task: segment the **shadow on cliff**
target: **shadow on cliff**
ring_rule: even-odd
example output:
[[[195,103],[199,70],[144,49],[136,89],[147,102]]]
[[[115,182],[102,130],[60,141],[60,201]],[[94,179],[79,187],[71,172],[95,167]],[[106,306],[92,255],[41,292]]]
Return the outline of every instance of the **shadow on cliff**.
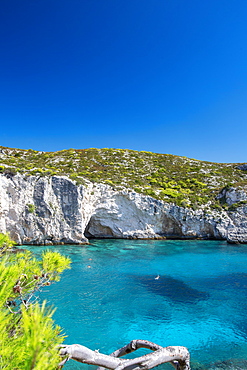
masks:
[[[183,282],[182,280],[176,279],[170,276],[166,275],[161,276],[155,279],[154,275],[145,275],[143,276],[133,276],[133,279],[138,281],[142,285],[148,289],[149,291],[153,293],[169,299],[176,303],[193,304],[201,300],[205,300],[209,298],[209,294],[205,292],[202,292],[189,286],[189,285]]]

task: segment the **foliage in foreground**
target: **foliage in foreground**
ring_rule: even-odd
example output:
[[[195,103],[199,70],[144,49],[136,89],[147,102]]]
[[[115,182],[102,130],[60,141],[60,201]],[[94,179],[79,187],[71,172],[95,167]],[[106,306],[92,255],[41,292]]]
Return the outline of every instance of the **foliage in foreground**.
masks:
[[[0,339],[0,369],[13,370],[49,370],[56,369],[60,359],[58,352],[58,346],[62,343],[64,338],[59,327],[55,325],[52,319],[53,310],[45,308],[45,301],[41,306],[36,300],[36,294],[44,285],[49,285],[54,281],[58,281],[61,273],[64,269],[69,268],[69,259],[62,256],[58,253],[54,252],[44,252],[41,261],[34,258],[30,252],[23,252],[13,253],[8,250],[13,244],[7,235],[0,234],[0,330],[1,334]]]

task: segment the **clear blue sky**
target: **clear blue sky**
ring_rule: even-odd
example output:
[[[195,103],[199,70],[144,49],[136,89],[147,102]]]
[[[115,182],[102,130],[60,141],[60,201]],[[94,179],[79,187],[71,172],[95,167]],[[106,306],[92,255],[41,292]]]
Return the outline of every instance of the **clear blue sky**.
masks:
[[[0,0],[0,145],[12,147],[50,151],[72,148],[123,148],[181,155],[193,158],[218,162],[247,162],[247,0],[37,0]]]

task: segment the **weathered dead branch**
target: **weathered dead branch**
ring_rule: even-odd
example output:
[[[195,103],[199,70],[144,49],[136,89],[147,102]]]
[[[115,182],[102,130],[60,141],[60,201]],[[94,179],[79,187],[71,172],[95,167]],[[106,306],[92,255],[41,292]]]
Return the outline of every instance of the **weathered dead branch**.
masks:
[[[149,370],[161,364],[169,362],[178,370],[190,370],[190,357],[188,349],[186,347],[178,346],[174,346],[162,347],[154,343],[144,340],[133,340],[127,345],[117,350],[109,355],[102,354],[97,351],[93,351],[86,347],[78,344],[64,345],[60,350],[60,355],[65,358],[60,364],[61,367],[70,359],[72,359],[82,363],[99,366],[98,370],[102,370],[105,368],[112,370]],[[146,348],[151,350],[154,352],[132,359],[121,359],[119,358],[140,348]]]

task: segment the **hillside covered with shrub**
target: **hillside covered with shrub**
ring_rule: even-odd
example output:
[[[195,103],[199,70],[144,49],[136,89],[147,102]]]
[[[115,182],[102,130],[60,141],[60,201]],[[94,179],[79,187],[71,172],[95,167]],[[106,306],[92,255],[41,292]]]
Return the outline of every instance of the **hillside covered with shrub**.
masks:
[[[128,188],[145,195],[149,195],[157,199],[174,203],[179,206],[195,208],[205,207],[230,209],[228,204],[224,203],[224,199],[218,200],[217,196],[222,189],[233,186],[238,188],[247,189],[247,165],[241,164],[224,164],[202,161],[173,155],[123,149],[95,149],[95,148],[80,150],[71,149],[54,152],[41,152],[30,149],[26,150],[0,147],[0,173],[10,176],[18,172],[26,176],[43,176],[66,175],[79,184],[86,184],[87,180],[107,184],[117,189]]]

